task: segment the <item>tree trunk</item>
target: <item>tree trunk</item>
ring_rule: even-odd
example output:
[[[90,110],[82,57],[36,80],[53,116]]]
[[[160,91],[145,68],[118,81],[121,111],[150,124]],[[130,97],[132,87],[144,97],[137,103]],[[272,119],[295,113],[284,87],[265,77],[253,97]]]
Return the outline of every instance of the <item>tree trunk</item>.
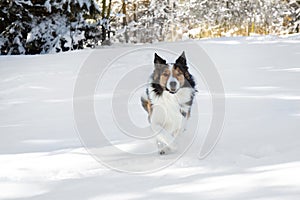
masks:
[[[122,0],[122,10],[124,17],[123,15],[123,19],[124,35],[126,43],[128,43],[129,37],[128,39],[127,26],[127,20],[126,16],[127,18],[126,4],[126,0]]]
[[[107,21],[107,23],[111,23],[108,21],[110,18],[111,6],[112,0],[109,0],[109,4],[108,5],[106,17]],[[110,35],[111,31],[110,26],[108,32],[107,30],[108,34],[108,40],[110,40]]]
[[[107,20],[105,15],[106,11],[105,13],[106,9],[106,0],[102,0],[102,11],[101,16],[103,21],[101,26],[102,30],[102,42],[106,40],[106,28],[105,26],[107,22],[105,21]]]
[[[136,24],[138,20],[137,19],[137,5],[134,1],[133,7],[134,13],[133,19]],[[135,38],[136,36],[136,30],[134,30],[133,35]]]

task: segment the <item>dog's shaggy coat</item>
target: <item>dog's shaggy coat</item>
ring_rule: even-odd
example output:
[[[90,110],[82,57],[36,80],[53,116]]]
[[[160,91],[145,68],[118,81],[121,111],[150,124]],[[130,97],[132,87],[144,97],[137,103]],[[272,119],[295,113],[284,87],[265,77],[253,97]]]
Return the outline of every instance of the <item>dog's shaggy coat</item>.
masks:
[[[195,87],[195,82],[192,75],[189,72],[184,51],[174,63],[168,63],[155,53],[154,58],[154,70],[150,78],[148,86],[141,98],[143,108],[148,112],[149,120],[152,129],[156,134],[159,153],[163,154],[177,150],[176,149],[175,140],[178,135],[184,131],[186,120],[190,117],[191,109],[196,90]]]

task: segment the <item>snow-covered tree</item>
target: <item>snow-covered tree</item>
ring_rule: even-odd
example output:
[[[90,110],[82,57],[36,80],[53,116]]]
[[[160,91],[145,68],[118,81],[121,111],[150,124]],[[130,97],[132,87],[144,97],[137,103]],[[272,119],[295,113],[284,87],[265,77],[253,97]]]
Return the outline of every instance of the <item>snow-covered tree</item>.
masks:
[[[32,54],[57,52],[83,48],[84,43],[88,42],[90,35],[94,37],[97,27],[86,22],[86,18],[93,17],[100,12],[98,5],[92,0],[48,0],[44,1],[40,0],[1,0],[0,11],[0,15],[2,22],[0,28],[0,42],[1,54]]]
[[[57,52],[83,48],[87,46],[94,46],[98,44],[108,45],[113,42],[128,43],[149,43],[161,41],[174,41],[189,37],[194,38],[262,34],[283,34],[299,32],[300,16],[300,0],[294,0],[97,0],[72,0],[0,0],[0,46],[1,54],[31,54]]]
[[[289,3],[289,4],[291,8],[291,13],[292,11],[291,18],[292,18],[291,21],[292,26],[291,28],[291,32],[294,32],[299,33],[300,31],[300,0],[290,0]]]
[[[140,43],[148,43],[167,40],[167,36],[170,31],[171,20],[175,19],[173,15],[174,11],[170,2],[171,1],[159,0],[141,0],[137,1],[129,0],[124,4],[123,2],[119,15],[122,22],[120,23],[115,23],[118,30],[116,36],[117,41],[123,42]],[[126,14],[124,11],[124,6],[126,6]],[[124,19],[126,19],[126,23],[124,23]]]
[[[289,28],[290,24],[291,9],[289,4],[286,1],[280,0],[223,0],[217,1],[199,0],[190,2],[189,15],[195,20],[194,24],[195,28],[198,28],[198,33],[194,36],[198,37],[217,36],[247,35],[254,33],[259,34],[275,34],[286,33]]]

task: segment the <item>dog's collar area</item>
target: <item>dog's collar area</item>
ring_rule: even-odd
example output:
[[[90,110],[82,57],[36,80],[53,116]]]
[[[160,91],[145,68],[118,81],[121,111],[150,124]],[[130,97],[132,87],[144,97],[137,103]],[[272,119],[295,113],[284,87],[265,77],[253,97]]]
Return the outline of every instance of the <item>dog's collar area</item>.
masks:
[[[172,94],[175,94],[176,92],[171,91],[167,88],[165,88],[166,90],[167,91]]]

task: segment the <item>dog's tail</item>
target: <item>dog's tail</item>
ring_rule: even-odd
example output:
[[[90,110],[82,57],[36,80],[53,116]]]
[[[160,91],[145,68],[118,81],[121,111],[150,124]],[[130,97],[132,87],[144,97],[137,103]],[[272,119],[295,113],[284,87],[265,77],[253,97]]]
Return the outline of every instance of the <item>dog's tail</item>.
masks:
[[[148,112],[147,108],[148,100],[146,99],[142,96],[141,99],[141,103],[143,108]]]
[[[142,106],[144,109],[148,114],[148,119],[150,123],[150,118],[152,111],[152,104],[147,94],[147,90],[141,97],[141,102]]]

